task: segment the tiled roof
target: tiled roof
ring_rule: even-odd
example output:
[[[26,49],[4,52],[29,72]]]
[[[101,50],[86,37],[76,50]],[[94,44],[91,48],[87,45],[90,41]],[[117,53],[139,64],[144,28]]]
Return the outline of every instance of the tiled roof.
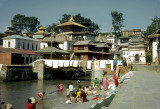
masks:
[[[160,34],[152,34],[147,37],[149,38],[153,38],[160,37]]]
[[[131,38],[127,36],[123,36],[119,38],[121,39],[125,38],[123,39],[127,38],[125,39],[131,39]]]
[[[36,50],[36,53],[47,54],[51,53],[52,51],[53,54],[60,53],[65,54],[69,54],[69,52],[65,50],[59,49],[55,47],[46,47],[46,48],[38,50],[37,52]]]
[[[73,21],[69,21],[58,25],[58,27],[68,26],[73,25],[85,28],[88,28],[85,26],[80,24]]]
[[[22,39],[26,40],[39,41],[38,39],[30,38],[26,36],[14,35],[10,36],[9,36],[2,38],[5,39]]]
[[[94,33],[90,31],[83,31],[79,32],[75,32],[71,33],[68,34],[76,35],[83,34],[87,34],[94,35]]]
[[[88,44],[92,41],[88,40],[86,41],[78,41],[73,45],[90,45]]]
[[[3,36],[4,37],[8,35],[4,33],[0,33],[0,36]]]
[[[110,54],[112,53],[108,53],[100,51],[96,52],[98,51],[93,51],[81,50],[77,50],[79,51],[75,51],[75,53],[90,53],[103,54]]]
[[[109,48],[108,44],[106,43],[93,43],[91,44],[97,47],[105,47]]]
[[[31,36],[36,39],[40,39],[44,38],[44,35],[38,35],[40,34],[36,35]]]
[[[105,38],[100,35],[99,36],[95,38],[95,42],[101,42],[112,43],[109,41]]]
[[[0,47],[0,53],[10,53],[23,54],[28,54],[39,55],[37,54],[32,50],[28,50],[20,49],[6,48]]]

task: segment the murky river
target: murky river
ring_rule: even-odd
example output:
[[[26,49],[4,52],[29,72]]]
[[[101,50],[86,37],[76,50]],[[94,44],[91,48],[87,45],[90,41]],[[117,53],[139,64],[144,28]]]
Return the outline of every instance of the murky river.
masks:
[[[12,104],[13,104],[14,109],[27,109],[26,104],[27,99],[31,97],[35,97],[38,99],[39,99],[37,94],[40,92],[45,91],[46,93],[46,94],[43,101],[39,101],[37,105],[36,106],[37,108],[35,109],[49,109],[53,108],[56,109],[60,109],[65,107],[65,101],[67,100],[66,95],[66,85],[70,83],[71,82],[73,82],[73,86],[76,87],[78,86],[77,81],[76,83],[77,80],[40,80],[36,80],[34,81],[30,81],[12,82],[8,82],[6,83],[0,82],[0,102],[2,101],[11,103]],[[58,84],[63,84],[64,88],[64,90],[62,93],[57,91],[57,85],[60,85]],[[86,81],[81,81],[80,85],[84,86],[92,84],[90,83],[92,82],[84,80]]]

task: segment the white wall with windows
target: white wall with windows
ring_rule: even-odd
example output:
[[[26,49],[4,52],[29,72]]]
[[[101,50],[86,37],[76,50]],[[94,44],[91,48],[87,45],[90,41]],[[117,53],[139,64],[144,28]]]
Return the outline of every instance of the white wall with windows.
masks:
[[[30,38],[28,37],[29,38],[24,38],[23,36],[19,36],[18,34],[18,38],[13,36],[14,37],[10,36],[5,38],[3,38],[3,47],[6,48],[22,49],[29,50],[39,50],[40,48],[40,41],[36,39]],[[25,36],[26,37],[28,36]]]
[[[41,59],[41,56],[39,55],[33,55],[23,54],[22,56],[24,60],[23,64],[24,63],[25,64],[29,64],[37,60],[37,59]]]
[[[146,57],[145,48],[139,48],[135,49],[129,49],[128,54],[129,54],[128,58],[133,62],[131,63],[144,64],[146,63]]]
[[[44,48],[48,47],[48,43],[42,42],[40,44],[40,49],[44,49]]]

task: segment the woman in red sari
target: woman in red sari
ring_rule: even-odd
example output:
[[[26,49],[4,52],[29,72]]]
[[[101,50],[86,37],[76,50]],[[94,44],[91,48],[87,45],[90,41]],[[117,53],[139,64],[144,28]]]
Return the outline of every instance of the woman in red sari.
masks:
[[[108,90],[109,83],[108,80],[107,76],[107,72],[104,72],[103,77],[103,87],[104,91]]]
[[[116,72],[118,72],[119,73],[120,72],[115,70],[119,70],[115,67],[117,66],[114,66],[114,82],[116,87],[118,87],[119,84],[118,79]],[[118,74],[118,75],[119,75],[120,74]]]

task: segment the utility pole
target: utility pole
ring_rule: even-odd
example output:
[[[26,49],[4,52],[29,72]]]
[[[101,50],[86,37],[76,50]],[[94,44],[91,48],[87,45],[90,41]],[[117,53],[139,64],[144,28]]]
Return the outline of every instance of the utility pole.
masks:
[[[51,40],[51,49],[50,53],[51,51],[50,58],[52,61],[52,32],[54,36],[53,28],[52,30],[51,28],[51,38],[50,36]]]
[[[156,38],[157,48],[157,65],[159,65],[159,54],[158,50],[159,46],[158,48],[159,45],[158,34],[156,34]],[[159,17],[155,16],[156,24],[156,33],[158,30],[158,18]]]

